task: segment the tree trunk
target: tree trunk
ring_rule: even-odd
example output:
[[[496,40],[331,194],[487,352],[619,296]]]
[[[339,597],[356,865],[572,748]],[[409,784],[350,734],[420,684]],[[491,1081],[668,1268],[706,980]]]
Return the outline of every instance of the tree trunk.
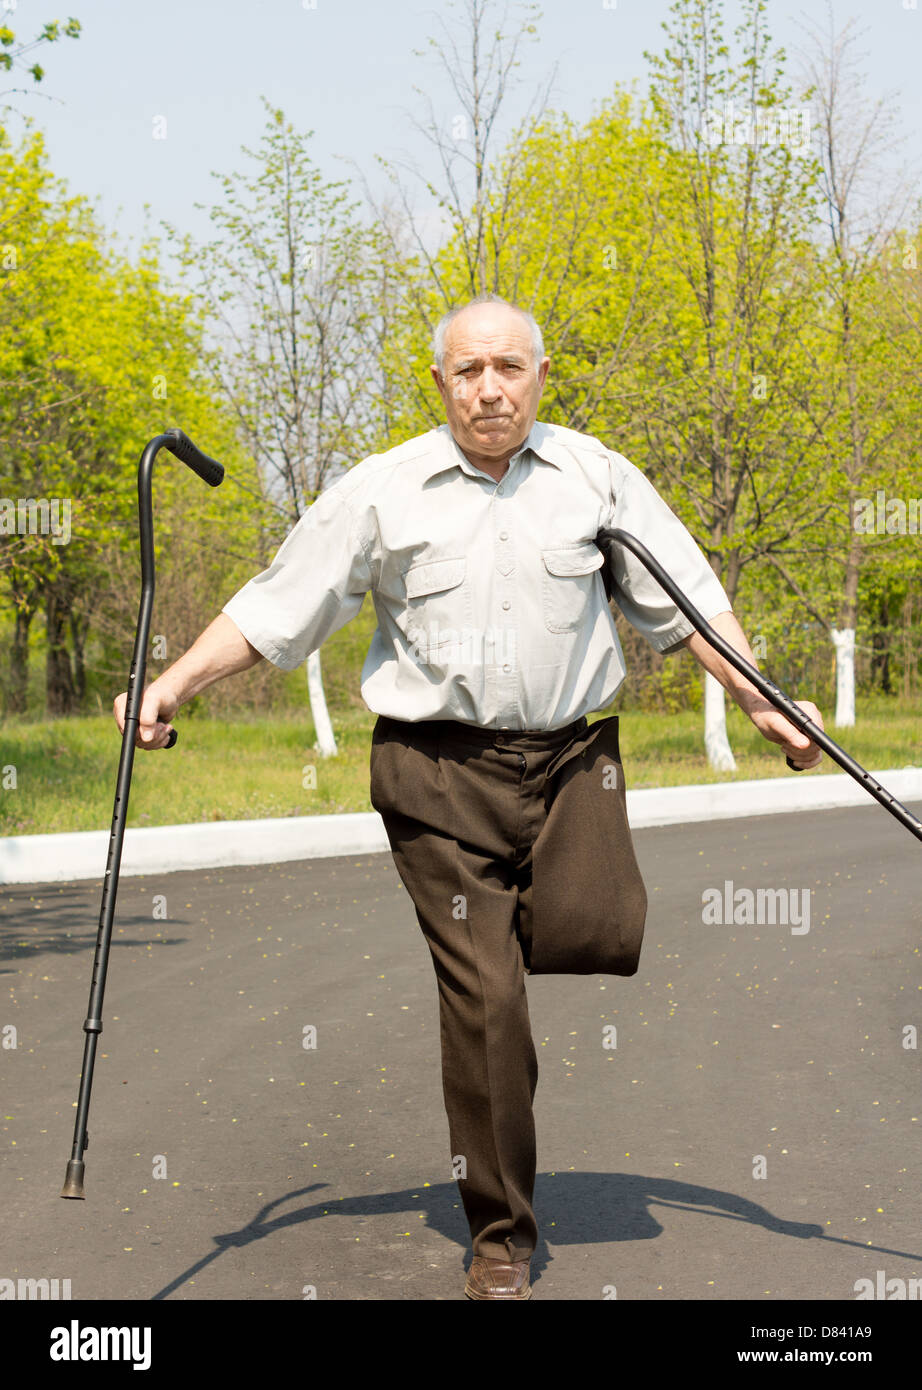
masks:
[[[857,621],[857,602],[860,565],[862,554],[854,527],[854,502],[849,503],[849,522],[851,529],[851,540],[846,564],[839,627],[830,631],[836,654],[836,709],[834,722],[837,727],[852,727],[855,723],[855,681],[854,658]]]
[[[50,716],[71,714],[75,711],[76,702],[71,662],[65,639],[65,630],[68,614],[67,606],[53,590],[46,595],[46,625],[47,643],[46,666],[46,714]]]
[[[713,770],[721,772],[734,772],[737,766],[730,744],[726,724],[726,690],[709,672],[705,672],[704,741],[709,765]],[[732,608],[740,578],[739,551],[735,548],[724,561],[725,571],[722,575],[719,566],[712,560],[712,568],[722,583]],[[712,530],[712,538],[715,543],[715,550],[724,537],[723,526],[719,523]]]
[[[29,646],[30,628],[33,612],[30,606],[16,609],[15,622],[9,667],[9,678],[7,708],[9,713],[25,713],[27,706],[29,663]]]
[[[890,656],[891,631],[890,624],[889,599],[885,594],[881,599],[879,607],[879,624],[872,637],[873,654],[871,663],[872,677],[877,680],[882,693],[889,695],[892,691]]]
[[[834,722],[837,727],[852,727],[855,723],[855,686],[854,671],[855,629],[851,628],[831,629],[831,637],[836,651],[836,706]]]
[[[710,766],[716,771],[727,772],[735,771],[737,766],[729,743],[726,724],[725,688],[707,671],[705,677],[705,745]]]
[[[323,690],[320,655],[319,651],[313,651],[307,659],[307,677],[310,706],[317,737],[317,745],[322,757],[334,756],[337,752],[337,748]]]
[[[84,701],[86,694],[85,649],[85,640],[88,627],[88,620],[81,621],[79,617],[71,610],[69,616],[69,623],[74,655],[74,672],[76,695],[80,705]]]

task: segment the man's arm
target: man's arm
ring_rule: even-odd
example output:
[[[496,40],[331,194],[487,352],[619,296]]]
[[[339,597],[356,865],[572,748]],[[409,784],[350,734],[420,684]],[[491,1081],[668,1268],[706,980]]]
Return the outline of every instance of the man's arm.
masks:
[[[222,611],[200,635],[190,649],[146,688],[142,700],[136,746],[148,749],[157,749],[166,746],[172,726],[170,722],[181,705],[218,680],[248,669],[265,658],[243,635],[232,620]],[[122,692],[114,701],[113,710],[120,732],[124,731],[127,692]]]
[[[785,754],[801,771],[817,766],[823,757],[820,748],[768,702],[745,677],[711,646],[696,630],[682,642],[708,672],[728,691],[767,740],[780,744]],[[751,665],[758,667],[742,628],[732,612],[726,611],[708,620],[718,634]],[[821,730],[825,727],[818,708],[809,701],[795,701]]]
[[[136,746],[151,749],[163,748],[169,740],[172,719],[180,705],[216,681],[249,668],[265,658],[284,671],[293,670],[337,630],[358,613],[373,580],[368,560],[372,539],[366,517],[357,518],[345,502],[342,479],[322,494],[294,525],[269,566],[238,590],[188,651],[147,688],[143,695]],[[123,693],[114,702],[115,719],[123,732],[127,694]]]

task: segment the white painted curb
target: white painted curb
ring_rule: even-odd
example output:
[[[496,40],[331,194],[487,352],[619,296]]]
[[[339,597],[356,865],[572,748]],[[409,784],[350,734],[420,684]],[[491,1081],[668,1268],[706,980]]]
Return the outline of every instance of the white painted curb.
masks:
[[[119,874],[124,877],[210,867],[286,862],[312,858],[385,852],[389,846],[381,817],[375,812],[265,820],[210,822],[126,830]],[[627,791],[629,823],[635,829],[698,821],[877,804],[848,774],[812,776],[797,782],[792,777]],[[39,883],[103,878],[111,831],[98,831],[12,837],[0,840],[0,884]],[[873,774],[901,802],[922,802],[922,768],[910,767]]]
[[[125,829],[119,877],[211,867],[280,862],[357,853],[374,853],[390,849],[383,824],[378,812],[261,820],[216,822]],[[110,830],[15,837],[0,841],[0,884],[102,879],[107,864]]]
[[[796,781],[800,774],[791,773],[791,777],[672,787],[626,792],[630,827],[638,829],[694,821],[841,808],[866,804],[884,810],[849,774],[812,775]],[[906,767],[871,773],[892,795],[902,803],[922,801],[922,767]]]

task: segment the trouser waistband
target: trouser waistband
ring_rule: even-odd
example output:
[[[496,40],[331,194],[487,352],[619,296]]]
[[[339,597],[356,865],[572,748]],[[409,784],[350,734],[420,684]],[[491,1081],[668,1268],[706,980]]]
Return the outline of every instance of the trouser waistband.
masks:
[[[397,720],[389,716],[378,715],[378,726],[384,729],[390,727],[422,740],[435,737],[457,744],[479,747],[491,746],[519,750],[557,748],[584,732],[589,725],[585,715],[567,725],[553,730],[539,730],[493,729],[450,719],[410,721]]]

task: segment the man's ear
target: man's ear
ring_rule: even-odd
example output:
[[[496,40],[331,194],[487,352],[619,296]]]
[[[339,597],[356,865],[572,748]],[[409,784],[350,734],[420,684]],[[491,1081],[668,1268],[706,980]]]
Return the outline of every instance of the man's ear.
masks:
[[[440,394],[444,396],[444,384],[438,366],[435,364],[430,364],[430,371],[436,384]]]
[[[543,389],[549,368],[550,358],[545,356],[539,365],[539,375],[538,377],[539,389]]]

